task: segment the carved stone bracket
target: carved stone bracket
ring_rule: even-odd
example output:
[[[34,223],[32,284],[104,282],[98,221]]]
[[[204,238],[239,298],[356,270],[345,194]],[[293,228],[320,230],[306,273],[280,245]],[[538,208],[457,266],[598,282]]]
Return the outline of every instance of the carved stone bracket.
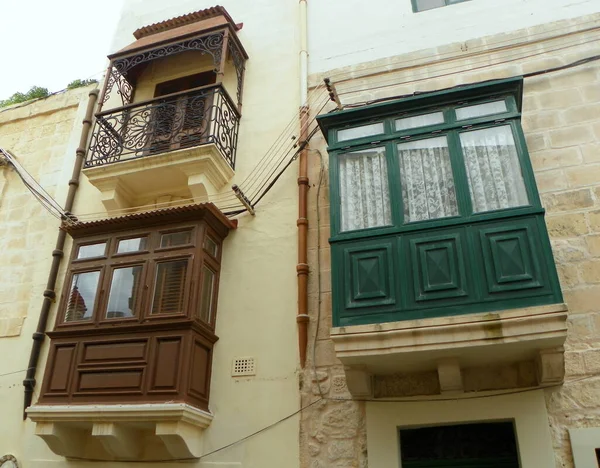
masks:
[[[167,403],[163,404],[118,405],[38,405],[30,407],[27,411],[29,418],[36,423],[35,433],[44,440],[50,449],[58,455],[68,458],[87,458],[97,460],[176,460],[197,458],[201,455],[203,430],[210,425],[213,415],[183,403]]]

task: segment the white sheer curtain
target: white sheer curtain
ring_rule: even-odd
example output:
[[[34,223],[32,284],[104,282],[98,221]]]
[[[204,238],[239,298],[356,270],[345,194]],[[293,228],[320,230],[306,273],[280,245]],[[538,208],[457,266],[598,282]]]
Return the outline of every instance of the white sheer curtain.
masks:
[[[398,148],[402,193],[404,208],[404,222],[412,222],[454,216],[458,215],[458,208],[447,140],[445,136],[398,144]]]
[[[345,154],[339,156],[339,169],[341,212],[341,231],[346,231],[390,225],[391,221],[389,186],[387,171],[387,166],[384,147],[377,147]]]
[[[514,140],[510,126],[502,126],[461,133],[460,138],[468,176],[470,193],[474,212],[482,212],[528,205],[529,203]]]

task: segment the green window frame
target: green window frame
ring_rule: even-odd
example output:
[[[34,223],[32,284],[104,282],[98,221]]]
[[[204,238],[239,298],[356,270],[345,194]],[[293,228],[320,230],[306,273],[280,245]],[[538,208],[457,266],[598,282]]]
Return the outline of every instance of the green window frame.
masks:
[[[332,189],[332,233],[342,239],[377,235],[389,232],[396,232],[465,223],[471,220],[494,219],[521,214],[543,212],[520,121],[520,114],[514,96],[505,95],[465,101],[455,104],[429,107],[411,112],[398,113],[381,119],[355,123],[331,130],[329,150],[330,158],[330,173]],[[517,207],[475,212],[469,192],[469,184],[464,153],[460,143],[460,136],[478,130],[509,127],[515,144],[519,164],[529,204]],[[458,215],[449,217],[413,222],[405,220],[401,182],[402,175],[399,165],[398,144],[421,141],[438,137],[447,137],[449,154],[458,205]],[[392,221],[389,225],[370,228],[346,230],[342,227],[342,210],[337,208],[341,206],[340,182],[340,159],[349,154],[375,148],[385,148]],[[504,100],[507,110],[503,112],[469,119],[457,119],[457,110],[477,105],[491,103]],[[443,113],[444,119],[443,123],[396,131],[394,122],[401,118],[411,118],[425,115],[430,113]],[[349,140],[338,141],[338,133],[368,125],[381,122],[385,128],[384,133]]]
[[[398,100],[349,109],[320,116],[317,120],[328,142],[329,151],[333,326],[373,323],[491,311],[560,303],[562,298],[541,203],[521,124],[522,77],[409,96]],[[491,199],[489,186],[498,193],[505,178],[505,204],[487,205],[480,200]],[[435,152],[438,175],[433,180],[424,167]],[[428,192],[430,185],[445,195],[443,204]],[[406,159],[404,169],[399,158],[412,158],[418,156],[409,175]],[[479,168],[487,184],[483,191],[473,167]],[[415,202],[418,198],[427,202],[426,216]]]
[[[411,0],[413,11],[414,13],[425,11],[442,7],[458,3],[461,3],[470,0]]]

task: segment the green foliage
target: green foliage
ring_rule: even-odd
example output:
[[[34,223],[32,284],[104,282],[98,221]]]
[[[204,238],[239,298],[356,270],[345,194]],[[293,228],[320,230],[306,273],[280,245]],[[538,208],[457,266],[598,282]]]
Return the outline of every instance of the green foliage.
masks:
[[[24,93],[19,92],[15,93],[6,100],[0,100],[0,107],[4,107],[34,99],[44,98],[49,96],[49,92],[47,88],[37,86],[33,86],[28,92]]]
[[[82,79],[77,79],[67,84],[67,89],[73,89],[81,87],[84,87],[89,85],[98,83],[98,81],[94,79],[88,79],[80,80]]]

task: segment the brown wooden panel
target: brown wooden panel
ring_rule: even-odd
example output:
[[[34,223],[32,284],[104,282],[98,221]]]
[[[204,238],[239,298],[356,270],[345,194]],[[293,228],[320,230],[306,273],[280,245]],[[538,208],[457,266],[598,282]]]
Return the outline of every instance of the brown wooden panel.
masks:
[[[126,390],[141,390],[143,371],[142,369],[112,369],[110,370],[89,371],[81,372],[78,384],[78,390],[83,392],[87,391]]]
[[[149,391],[176,391],[178,386],[178,380],[180,365],[182,341],[182,337],[171,337],[167,338],[158,338],[156,339],[152,379],[150,386]]]
[[[135,361],[144,360],[145,357],[147,340],[141,341],[118,342],[104,343],[84,343],[83,363],[115,361]]]
[[[198,340],[194,340],[192,348],[192,356],[190,368],[190,381],[189,386],[191,394],[202,399],[208,399],[210,378],[211,350]]]
[[[73,362],[76,348],[76,344],[69,344],[67,345],[57,345],[55,348],[52,363],[50,367],[50,380],[48,386],[48,391],[54,393],[58,392],[62,393],[66,393],[68,390],[70,380],[71,370],[73,366]]]

